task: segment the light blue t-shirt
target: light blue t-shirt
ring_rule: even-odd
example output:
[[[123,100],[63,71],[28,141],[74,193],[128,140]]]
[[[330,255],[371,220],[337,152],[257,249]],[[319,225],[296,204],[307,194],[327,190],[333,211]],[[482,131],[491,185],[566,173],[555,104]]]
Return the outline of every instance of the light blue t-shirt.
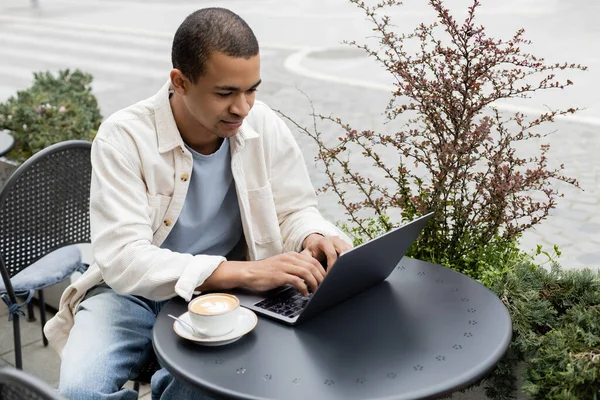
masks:
[[[228,140],[224,139],[219,149],[211,155],[203,155],[186,146],[193,156],[193,168],[185,201],[180,215],[176,223],[161,247],[180,253],[216,255],[225,256],[232,251],[242,236],[242,225],[236,191],[231,169],[231,159]]]

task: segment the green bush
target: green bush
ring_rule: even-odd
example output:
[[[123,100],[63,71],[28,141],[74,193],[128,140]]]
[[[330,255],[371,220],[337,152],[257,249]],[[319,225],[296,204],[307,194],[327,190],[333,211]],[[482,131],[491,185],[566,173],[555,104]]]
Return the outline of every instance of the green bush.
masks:
[[[521,263],[508,273],[494,281],[490,288],[499,296],[510,312],[513,325],[513,338],[510,351],[488,383],[487,394],[496,399],[510,399],[510,385],[502,384],[509,380],[516,362],[526,360],[526,368],[522,390],[529,398],[549,400],[600,400],[600,272],[593,272],[589,269],[577,270],[564,270],[554,261],[551,269],[537,268],[532,263]]]
[[[75,139],[92,140],[96,133],[102,119],[98,104],[91,88],[92,76],[78,70],[72,71],[64,70],[59,72],[56,77],[49,72],[41,73],[34,73],[34,83],[27,89],[18,92],[4,103],[0,103],[0,130],[9,130],[15,139],[15,147],[6,157],[15,161],[22,162],[37,152],[50,145],[62,141]]]

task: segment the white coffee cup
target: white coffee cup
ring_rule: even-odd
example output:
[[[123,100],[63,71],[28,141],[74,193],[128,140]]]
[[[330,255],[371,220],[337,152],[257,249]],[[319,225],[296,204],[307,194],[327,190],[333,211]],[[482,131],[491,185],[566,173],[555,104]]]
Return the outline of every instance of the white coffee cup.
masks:
[[[192,324],[199,332],[207,336],[221,336],[232,332],[235,327],[237,320],[237,312],[239,308],[239,299],[233,295],[222,293],[209,293],[211,294],[202,295],[192,300],[188,305],[189,316]]]

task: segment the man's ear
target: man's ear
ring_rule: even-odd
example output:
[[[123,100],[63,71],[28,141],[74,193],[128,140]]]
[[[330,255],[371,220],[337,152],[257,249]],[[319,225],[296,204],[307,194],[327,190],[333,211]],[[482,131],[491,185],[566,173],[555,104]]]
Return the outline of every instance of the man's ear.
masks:
[[[183,73],[177,69],[172,69],[170,73],[170,79],[175,92],[181,95],[185,95],[190,83]]]

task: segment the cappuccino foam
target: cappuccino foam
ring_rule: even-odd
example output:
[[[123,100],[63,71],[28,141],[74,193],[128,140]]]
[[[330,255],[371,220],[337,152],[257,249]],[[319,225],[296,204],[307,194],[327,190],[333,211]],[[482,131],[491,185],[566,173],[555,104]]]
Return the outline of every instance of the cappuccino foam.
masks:
[[[238,301],[232,297],[224,295],[206,295],[195,300],[191,306],[191,311],[198,314],[211,315],[223,314],[234,309],[238,306]]]

